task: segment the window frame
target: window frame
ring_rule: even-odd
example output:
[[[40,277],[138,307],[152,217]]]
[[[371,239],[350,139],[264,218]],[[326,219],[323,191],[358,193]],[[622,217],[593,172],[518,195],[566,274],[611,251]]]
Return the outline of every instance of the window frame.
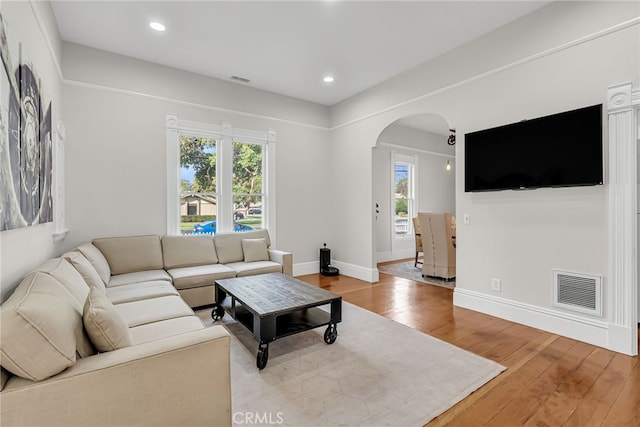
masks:
[[[414,231],[412,218],[417,215],[417,208],[418,204],[417,197],[418,193],[417,188],[417,180],[416,178],[418,166],[418,158],[415,154],[413,156],[402,154],[392,151],[391,154],[391,184],[390,201],[391,211],[390,215],[391,221],[391,231],[394,240],[406,240],[414,238]],[[395,170],[398,163],[408,165],[408,184],[407,213],[407,232],[403,235],[396,234],[396,203],[395,190],[396,186],[395,177]]]
[[[267,168],[267,159],[265,155],[268,145],[267,143],[261,142],[241,140],[234,138],[232,142],[232,150],[234,150],[233,144],[242,144],[261,145],[261,155],[262,184],[260,193],[237,193],[233,191],[233,175],[232,178],[232,206],[235,207],[235,198],[243,196],[260,196],[260,206],[263,213],[261,213],[262,217],[262,228],[266,228],[266,221],[264,212],[265,208],[269,206],[265,189],[265,172]],[[236,209],[232,209],[232,217],[234,214]],[[233,158],[232,160],[232,169],[233,167]],[[249,213],[247,209],[247,216]]]
[[[233,142],[259,144],[263,145],[263,202],[263,227],[269,230],[272,243],[275,242],[275,208],[276,192],[274,175],[276,170],[275,155],[276,132],[272,130],[260,131],[235,128],[229,123],[224,122],[220,125],[214,124],[207,124],[179,119],[176,115],[166,114],[167,179],[167,235],[180,235],[180,135],[186,135],[207,138],[212,138],[216,140],[216,170],[217,180],[216,191],[218,203],[217,214],[217,224],[218,232],[233,232],[233,194],[232,181]]]

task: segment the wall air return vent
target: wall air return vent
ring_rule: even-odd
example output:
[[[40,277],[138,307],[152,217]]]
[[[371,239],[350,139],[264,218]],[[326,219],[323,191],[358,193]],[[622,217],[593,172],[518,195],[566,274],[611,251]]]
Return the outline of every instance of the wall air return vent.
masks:
[[[599,316],[602,316],[602,276],[598,276],[558,270],[553,270],[554,298],[554,306],[566,309]]]

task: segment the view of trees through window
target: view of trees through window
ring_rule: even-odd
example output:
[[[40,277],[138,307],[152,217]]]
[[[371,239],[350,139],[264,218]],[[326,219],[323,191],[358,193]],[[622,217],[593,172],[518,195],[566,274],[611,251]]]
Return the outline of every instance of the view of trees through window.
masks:
[[[401,236],[406,235],[411,232],[411,223],[410,219],[413,215],[413,165],[401,162],[394,162],[394,184],[395,206],[395,214],[393,227],[396,234]]]
[[[232,177],[227,183],[218,172],[218,155],[219,141],[209,138],[180,135],[180,212],[181,218],[180,229],[183,234],[207,234],[216,233],[218,212],[223,209],[233,212],[233,230],[238,231],[247,231],[263,227],[262,219],[263,185],[263,145],[238,142],[233,142]],[[233,193],[232,206],[225,206],[218,194],[222,188],[230,189]]]
[[[233,144],[233,177],[232,181],[234,212],[234,229],[237,231],[249,231],[243,228],[249,226],[254,229],[263,227],[262,221],[263,215],[262,211],[263,199],[263,146],[260,144],[254,144],[235,142]]]

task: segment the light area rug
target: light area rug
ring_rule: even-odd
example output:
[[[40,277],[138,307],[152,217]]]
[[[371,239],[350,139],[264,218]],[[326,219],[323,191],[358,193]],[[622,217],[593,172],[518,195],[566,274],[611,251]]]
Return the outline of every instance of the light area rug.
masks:
[[[427,284],[444,287],[450,289],[455,289],[455,280],[446,280],[433,277],[422,277],[420,263],[417,268],[414,265],[414,260],[405,262],[389,264],[378,267],[379,272],[389,274],[395,276],[404,278]]]
[[[227,314],[218,324],[222,323],[231,333],[232,420],[234,425],[339,426],[421,426],[448,409],[503,371],[503,366],[356,306],[343,301],[342,322],[338,324],[338,338],[334,344],[328,345],[323,340],[324,327],[276,340],[269,345],[269,359],[266,368],[261,371],[256,368],[257,343],[251,334]],[[210,310],[201,310],[197,313],[207,325],[211,325]]]

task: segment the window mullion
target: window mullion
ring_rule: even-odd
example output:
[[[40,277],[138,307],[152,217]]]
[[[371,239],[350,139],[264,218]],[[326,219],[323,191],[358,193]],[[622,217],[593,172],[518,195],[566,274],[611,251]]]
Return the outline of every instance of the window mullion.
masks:
[[[233,145],[232,128],[229,123],[223,123],[223,134],[220,145],[217,158],[217,190],[220,201],[217,213],[217,232],[229,232],[233,231],[233,214],[232,209],[228,209],[229,206],[233,206],[233,192],[232,188],[233,176]]]

